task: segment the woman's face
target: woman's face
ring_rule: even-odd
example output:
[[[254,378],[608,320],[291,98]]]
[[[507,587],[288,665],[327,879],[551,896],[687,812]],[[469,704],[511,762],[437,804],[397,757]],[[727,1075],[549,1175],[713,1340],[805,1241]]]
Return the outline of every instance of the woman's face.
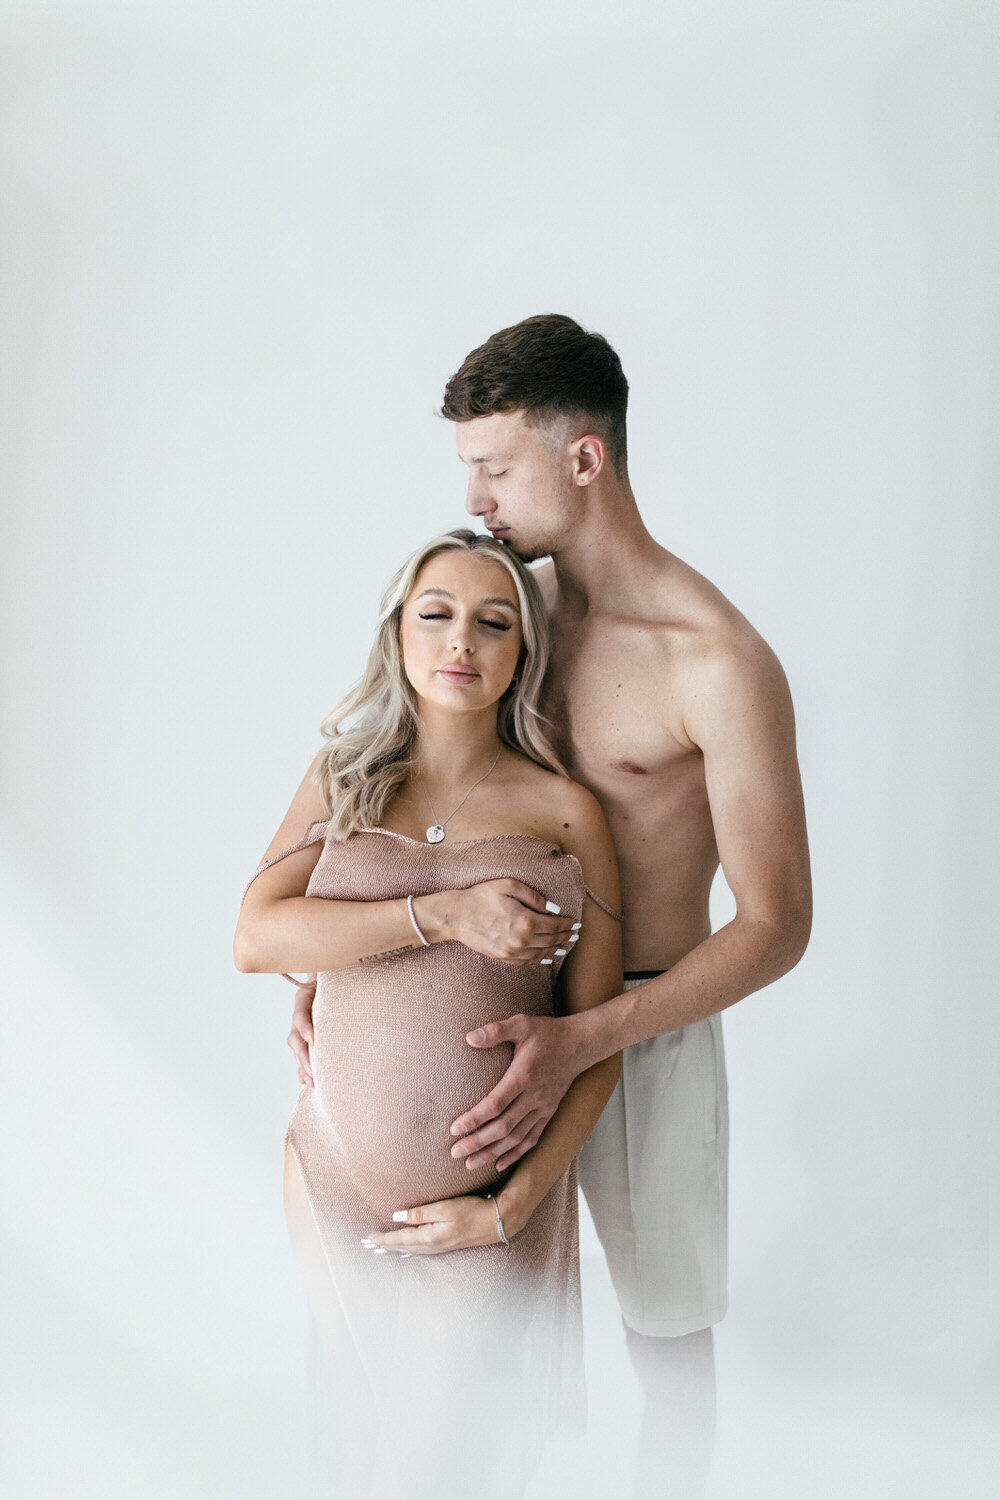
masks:
[[[517,667],[522,642],[521,617],[512,576],[500,562],[453,549],[436,555],[421,567],[402,609],[401,636],[404,671],[419,698],[456,712],[481,710],[495,703],[506,690]]]

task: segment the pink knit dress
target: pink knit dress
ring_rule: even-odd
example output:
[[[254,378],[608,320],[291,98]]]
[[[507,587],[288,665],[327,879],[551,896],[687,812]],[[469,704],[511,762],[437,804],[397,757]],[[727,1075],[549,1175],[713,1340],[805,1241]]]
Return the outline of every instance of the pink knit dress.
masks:
[[[374,1255],[359,1242],[370,1233],[393,1230],[393,1211],[492,1188],[505,1179],[486,1167],[471,1171],[450,1156],[450,1121],[482,1099],[502,1077],[513,1055],[511,1045],[479,1050],[464,1041],[471,1028],[518,1014],[552,1016],[560,958],[548,966],[507,964],[451,940],[317,975],[311,1067],[316,1087],[302,1087],[285,1138],[298,1163],[333,1282],[384,1425],[405,1436],[407,1452],[434,1444],[435,1414],[452,1413],[446,1428],[455,1438],[454,1407],[475,1392],[474,1406],[489,1423],[491,1449],[500,1457],[507,1444],[529,1470],[547,1435],[578,1424],[583,1411],[576,1166],[571,1164],[508,1246],[499,1243],[431,1256]],[[519,833],[434,845],[376,828],[337,841],[321,823],[312,825],[296,849],[324,840],[305,894],[330,899],[382,901],[514,876],[579,920],[586,890],[579,861],[537,836]],[[477,1472],[467,1493],[490,1494],[485,1474]],[[509,1459],[499,1467],[506,1494],[515,1478]]]

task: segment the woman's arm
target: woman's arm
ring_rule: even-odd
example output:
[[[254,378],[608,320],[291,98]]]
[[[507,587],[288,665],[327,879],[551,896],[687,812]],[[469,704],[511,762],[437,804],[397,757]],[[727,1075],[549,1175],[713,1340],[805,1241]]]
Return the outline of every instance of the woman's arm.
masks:
[[[278,857],[301,841],[310,825],[328,817],[321,790],[312,778],[320,757],[309,768],[260,864],[276,858],[278,862],[255,876],[243,898],[234,941],[235,967],[244,972],[319,971],[341,967],[384,954],[386,949],[421,946],[409,919],[405,902],[359,902],[331,901],[303,894],[321,853],[322,843],[315,843],[282,858]]]
[[[577,1077],[546,1126],[532,1136],[532,1146],[496,1198],[507,1238],[512,1238],[525,1226],[535,1209],[579,1153],[613,1091],[620,1072],[620,1055],[613,1055]],[[407,1229],[369,1236],[368,1248],[382,1248],[400,1253],[431,1254],[498,1242],[495,1204],[473,1194],[405,1210]],[[622,986],[621,927],[588,898],[579,940],[563,965],[563,996],[567,1012],[586,1010],[618,994]],[[617,863],[605,818],[592,794],[571,783],[566,819],[571,824],[562,839],[565,849],[579,857],[587,885],[615,911],[620,909]],[[497,1138],[508,1133],[501,1116]],[[488,1150],[475,1160],[489,1159]]]
[[[406,900],[372,901],[333,900],[304,894],[322,849],[319,842],[278,859],[303,838],[310,825],[328,817],[320,789],[312,780],[316,758],[303,780],[261,863],[277,858],[277,862],[254,878],[244,897],[234,940],[234,961],[241,972],[327,971],[385,958],[422,946],[408,913]],[[428,943],[455,940],[499,960],[516,963],[538,962],[571,936],[569,918],[546,913],[544,897],[520,881],[506,879],[480,883],[467,889],[436,892],[415,898],[412,910]]]

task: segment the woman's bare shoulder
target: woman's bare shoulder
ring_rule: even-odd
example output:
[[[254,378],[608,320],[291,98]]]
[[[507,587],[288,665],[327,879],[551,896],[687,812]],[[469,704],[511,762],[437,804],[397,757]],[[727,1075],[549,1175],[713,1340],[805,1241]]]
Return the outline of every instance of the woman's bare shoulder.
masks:
[[[329,819],[329,810],[323,790],[316,778],[326,751],[320,751],[313,759],[297,789],[283,819],[261,859],[262,864],[292,847],[303,839],[311,825]]]
[[[565,776],[522,757],[518,770],[520,782],[535,825],[543,837],[550,838],[567,852],[577,852],[575,846],[581,839],[589,840],[607,833],[607,825],[598,799],[587,788]]]

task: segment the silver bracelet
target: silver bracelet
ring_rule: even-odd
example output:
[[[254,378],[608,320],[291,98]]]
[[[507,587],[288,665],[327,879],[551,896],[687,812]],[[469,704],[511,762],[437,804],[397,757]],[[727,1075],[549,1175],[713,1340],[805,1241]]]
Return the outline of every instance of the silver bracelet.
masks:
[[[483,1196],[494,1202],[498,1234],[501,1243],[507,1246],[510,1242],[505,1233],[501,1217],[498,1203],[495,1197],[492,1193],[487,1193]]]
[[[424,935],[415,917],[413,906],[414,895],[408,895],[406,901],[409,918],[413,927],[423,946],[431,946],[430,942]]]

